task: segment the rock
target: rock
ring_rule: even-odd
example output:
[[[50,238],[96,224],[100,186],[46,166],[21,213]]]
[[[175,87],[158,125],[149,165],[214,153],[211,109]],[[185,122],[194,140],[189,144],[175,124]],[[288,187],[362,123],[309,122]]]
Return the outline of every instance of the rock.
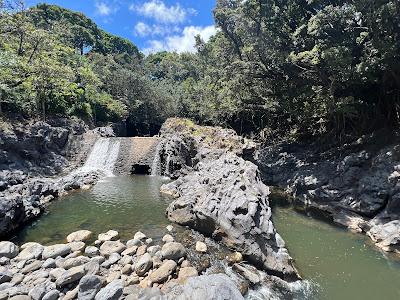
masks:
[[[258,168],[254,164],[239,157],[233,153],[228,152],[213,158],[212,152],[196,165],[196,170],[185,175],[173,182],[163,186],[165,190],[170,189],[180,195],[168,206],[167,215],[170,220],[182,225],[188,226],[201,232],[221,239],[224,244],[231,248],[239,250],[245,255],[247,259],[255,264],[263,266],[265,270],[269,270],[280,276],[294,280],[299,278],[298,274],[286,249],[278,247],[275,235],[276,231],[271,218],[272,214],[268,199],[269,189],[260,181]]]
[[[135,273],[134,275],[129,276],[126,280],[126,284],[129,285],[134,285],[139,283],[140,281],[139,275],[138,277]]]
[[[16,285],[20,284],[23,280],[25,276],[26,275],[20,274],[14,274],[14,276],[12,278],[11,282],[15,285]]]
[[[133,256],[137,251],[138,247],[137,246],[133,246],[129,248],[128,248],[121,253],[121,255],[126,256],[126,255]]]
[[[126,248],[124,244],[119,241],[106,241],[101,245],[100,250],[101,254],[105,256],[109,256],[114,253],[122,253]]]
[[[135,266],[135,271],[137,275],[142,276],[152,267],[152,259],[150,254],[146,253],[140,257]]]
[[[175,270],[177,266],[176,262],[172,260],[167,260],[162,263],[162,264],[158,269],[152,272],[149,276],[149,280],[153,283],[161,283],[165,282],[168,278]]]
[[[16,260],[22,261],[23,260],[37,259],[41,256],[44,249],[44,248],[42,245],[35,243],[32,244],[26,247],[20,252],[16,258]]]
[[[19,251],[18,247],[13,243],[8,241],[4,241],[0,242],[0,257],[4,257],[12,259],[18,255]]]
[[[171,235],[167,234],[163,236],[162,241],[165,243],[173,242],[174,240],[174,239]]]
[[[78,292],[78,288],[79,288],[78,286],[72,290],[67,292],[64,297],[63,300],[72,300],[77,298]]]
[[[68,284],[75,282],[79,280],[85,275],[85,271],[83,266],[76,266],[78,267],[74,267],[62,273],[60,277],[56,280],[56,285],[61,288]]]
[[[41,300],[44,296],[46,294],[46,290],[44,286],[37,286],[30,290],[28,295],[30,296],[32,300]]]
[[[140,240],[138,241],[142,240],[145,240],[147,237],[145,234],[139,231],[140,232],[135,233],[134,238],[134,240]]]
[[[400,250],[400,220],[396,220],[386,223],[377,225],[373,225],[367,234],[376,244],[380,248],[386,251],[391,251]]]
[[[143,245],[141,246],[137,249],[136,254],[138,256],[142,256],[145,252],[146,254],[147,249],[147,245]]]
[[[128,248],[135,247],[135,246],[139,247],[142,244],[140,240],[136,239],[131,239],[133,240],[129,240],[126,244]]]
[[[189,261],[188,260],[184,260],[181,264],[181,268],[190,267],[191,266]]]
[[[153,239],[151,238],[147,238],[145,241],[145,242],[147,245],[151,245],[153,243]]]
[[[132,257],[127,255],[123,256],[119,262],[119,264],[123,266],[127,264],[131,264],[132,262]]]
[[[119,234],[118,232],[113,230],[109,230],[108,232],[99,234],[98,236],[98,240],[102,242],[111,241],[113,241],[118,240]]]
[[[72,252],[78,252],[82,251],[85,247],[86,246],[84,242],[72,242],[68,243],[68,246],[70,246]]]
[[[132,271],[132,265],[130,264],[127,264],[123,265],[123,267],[121,271],[121,273],[125,275],[129,275]]]
[[[43,263],[42,267],[46,269],[47,268],[52,268],[56,267],[55,259],[51,258],[48,259]]]
[[[108,275],[105,282],[110,283],[121,278],[121,272],[119,271],[111,271]]]
[[[117,300],[122,296],[123,292],[123,284],[121,280],[116,280],[110,283],[105,287],[100,290],[95,297],[95,300]]]
[[[97,247],[93,246],[89,246],[85,248],[85,254],[90,257],[94,257],[100,255],[100,251]]]
[[[199,275],[198,274],[197,270],[193,267],[183,267],[179,270],[178,279],[180,283],[182,283],[186,282],[187,279],[191,277],[195,277]]]
[[[54,281],[55,280],[61,277],[62,274],[64,274],[65,270],[61,268],[54,268],[56,269],[52,269],[49,273],[50,279],[51,277]]]
[[[234,252],[230,254],[226,257],[228,262],[228,263],[232,265],[233,264],[238,263],[242,261],[243,261],[243,257],[241,253],[239,252]]]
[[[175,286],[172,291],[167,294],[167,299],[186,300],[186,299],[197,300],[211,299],[216,300],[223,300],[227,299],[232,300],[242,300],[244,299],[240,292],[233,281],[225,274],[215,274],[211,275],[205,275],[188,279],[184,285],[179,285]]]
[[[78,298],[80,300],[91,300],[95,298],[96,294],[100,291],[102,284],[102,283],[99,277],[94,275],[87,275],[83,277],[82,277],[79,283]]]
[[[0,284],[7,282],[10,282],[12,278],[12,273],[8,271],[1,271],[0,274]]]
[[[95,260],[91,260],[91,261],[85,264],[84,266],[85,274],[88,275],[96,275],[100,268],[100,263]]]
[[[161,247],[158,245],[154,246],[151,246],[147,248],[147,252],[152,256],[154,256],[157,252],[161,250]]]
[[[8,299],[11,300],[31,300],[31,297],[27,295],[18,295],[14,296]]]
[[[109,257],[109,259],[105,261],[100,265],[105,268],[109,268],[109,267],[117,262],[121,259],[121,256],[117,253],[112,253]]]
[[[43,300],[55,300],[59,299],[60,293],[58,290],[51,290],[53,291],[49,291],[47,294],[46,293],[42,299]]]
[[[260,283],[261,280],[259,275],[257,269],[253,268],[249,266],[246,267],[239,264],[235,264],[233,267],[233,269],[237,271],[239,273],[252,284],[255,285],[259,283]]]
[[[196,244],[195,248],[197,252],[204,253],[208,252],[207,251],[207,245],[204,243],[200,241],[197,241]]]
[[[38,260],[34,260],[29,264],[24,267],[21,271],[22,274],[27,274],[37,270],[41,268],[43,263],[42,262]]]
[[[73,267],[80,266],[85,264],[89,262],[90,260],[90,258],[84,256],[80,256],[75,258],[66,259],[62,265],[63,268],[67,270]]]
[[[68,243],[75,242],[84,242],[90,239],[92,235],[92,232],[88,230],[79,230],[68,235],[67,237],[67,241]]]
[[[166,229],[168,232],[172,232],[174,228],[172,225],[168,225],[166,228]]]
[[[68,255],[71,251],[71,247],[65,244],[56,244],[58,245],[49,246],[45,247],[42,253],[42,258],[45,259],[52,258],[56,258],[59,256],[63,257],[64,256]]]
[[[161,251],[163,259],[168,259],[177,260],[181,258],[182,257],[186,256],[186,250],[184,246],[180,243],[175,242],[172,242],[164,244]]]

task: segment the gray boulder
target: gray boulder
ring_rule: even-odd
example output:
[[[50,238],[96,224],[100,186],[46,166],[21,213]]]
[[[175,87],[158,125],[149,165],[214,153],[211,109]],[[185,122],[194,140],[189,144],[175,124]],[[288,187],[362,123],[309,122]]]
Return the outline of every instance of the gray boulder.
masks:
[[[178,260],[186,255],[186,250],[184,246],[180,243],[174,242],[171,242],[164,244],[161,250],[162,257],[165,259],[167,259]]]
[[[75,282],[79,280],[85,275],[85,271],[83,266],[76,266],[78,267],[74,267],[68,270],[63,272],[60,277],[56,280],[56,285],[61,288],[68,284]]]
[[[58,245],[54,245],[45,247],[42,253],[42,258],[45,259],[51,258],[55,258],[59,256],[63,256],[61,257],[68,255],[71,251],[71,247],[65,244],[56,244]]]
[[[240,292],[234,283],[227,275],[223,274],[214,274],[212,275],[204,275],[202,276],[189,278],[184,285],[178,285],[170,292],[166,296],[167,299],[185,300],[189,299],[194,300],[202,300],[206,299],[221,300],[240,300],[244,299]]]
[[[87,275],[83,277],[82,277],[79,283],[78,298],[80,300],[90,300],[94,299],[96,295],[100,290],[102,285],[99,277],[94,275]]]
[[[119,300],[123,293],[123,284],[122,280],[115,280],[110,283],[99,291],[95,297],[95,300]]]
[[[13,258],[17,256],[19,252],[19,250],[17,246],[13,243],[8,241],[4,241],[0,242],[0,257]],[[2,200],[1,202],[3,202]]]
[[[145,274],[152,266],[152,258],[150,254],[148,253],[146,253],[140,257],[135,266],[135,271],[137,275],[141,276]]]

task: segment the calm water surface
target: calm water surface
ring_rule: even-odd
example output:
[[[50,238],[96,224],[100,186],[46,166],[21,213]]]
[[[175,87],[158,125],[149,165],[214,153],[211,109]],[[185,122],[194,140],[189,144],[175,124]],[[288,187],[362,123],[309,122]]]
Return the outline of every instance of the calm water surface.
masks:
[[[359,234],[353,234],[348,231],[298,213],[289,208],[275,208],[274,221],[278,231],[284,239],[291,255],[295,260],[296,265],[304,278],[310,280],[314,283],[315,295],[312,299],[325,300],[396,300],[400,299],[400,260],[393,256],[386,256],[371,244],[368,238]]]
[[[64,242],[67,235],[72,232],[81,229],[88,229],[97,234],[112,229],[117,230],[124,241],[132,238],[136,231],[140,230],[153,239],[162,237],[165,232],[165,228],[169,223],[164,213],[169,202],[168,198],[162,196],[159,191],[161,185],[167,181],[163,177],[141,176],[125,176],[123,177],[109,177],[100,182],[90,190],[74,192],[52,203],[45,214],[18,234],[13,240],[20,243],[34,241],[46,244],[52,244],[58,242]]]

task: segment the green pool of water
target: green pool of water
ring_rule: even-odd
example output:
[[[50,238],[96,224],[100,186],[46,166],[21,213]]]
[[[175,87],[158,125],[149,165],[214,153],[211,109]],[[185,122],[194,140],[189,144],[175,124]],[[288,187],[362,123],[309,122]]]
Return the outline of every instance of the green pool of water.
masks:
[[[315,290],[313,299],[324,300],[356,300],[360,299],[365,300],[373,299],[392,300],[400,299],[400,260],[393,256],[389,256],[382,253],[370,243],[369,239],[362,235],[349,233],[351,232],[338,228],[325,222],[313,219],[288,208],[274,208],[274,222],[278,231],[286,242],[287,247],[303,277],[313,282]]]
[[[167,181],[161,177],[143,176],[109,177],[101,181],[90,190],[74,192],[52,203],[45,214],[31,224],[25,227],[13,240],[19,243],[34,241],[44,244],[53,244],[59,242],[64,242],[67,235],[72,232],[81,229],[88,229],[97,234],[112,229],[117,230],[123,240],[131,239],[138,229],[154,239],[162,237],[165,232],[165,228],[169,223],[165,215],[165,211],[169,202],[168,198],[162,196],[159,191],[161,185]]]

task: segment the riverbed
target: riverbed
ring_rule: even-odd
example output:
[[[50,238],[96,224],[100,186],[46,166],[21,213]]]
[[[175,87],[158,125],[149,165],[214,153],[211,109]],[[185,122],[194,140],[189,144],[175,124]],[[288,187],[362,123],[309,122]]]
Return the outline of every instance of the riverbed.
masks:
[[[330,300],[349,299],[380,299],[391,300],[400,299],[400,259],[381,252],[364,236],[350,232],[327,223],[296,212],[291,208],[274,207],[274,222],[278,231],[284,239],[291,255],[295,260],[295,264],[304,279],[310,282],[312,291],[300,299]],[[138,176],[109,177],[96,184],[91,190],[75,192],[52,203],[45,214],[17,234],[12,240],[20,244],[25,242],[34,241],[44,244],[64,243],[67,234],[80,229],[87,229],[93,231],[95,237],[99,233],[113,229],[118,231],[122,240],[129,240],[139,230],[154,239],[160,239],[165,233],[165,227],[170,223],[164,215],[170,199],[159,193],[160,186],[169,180],[162,177]]]

